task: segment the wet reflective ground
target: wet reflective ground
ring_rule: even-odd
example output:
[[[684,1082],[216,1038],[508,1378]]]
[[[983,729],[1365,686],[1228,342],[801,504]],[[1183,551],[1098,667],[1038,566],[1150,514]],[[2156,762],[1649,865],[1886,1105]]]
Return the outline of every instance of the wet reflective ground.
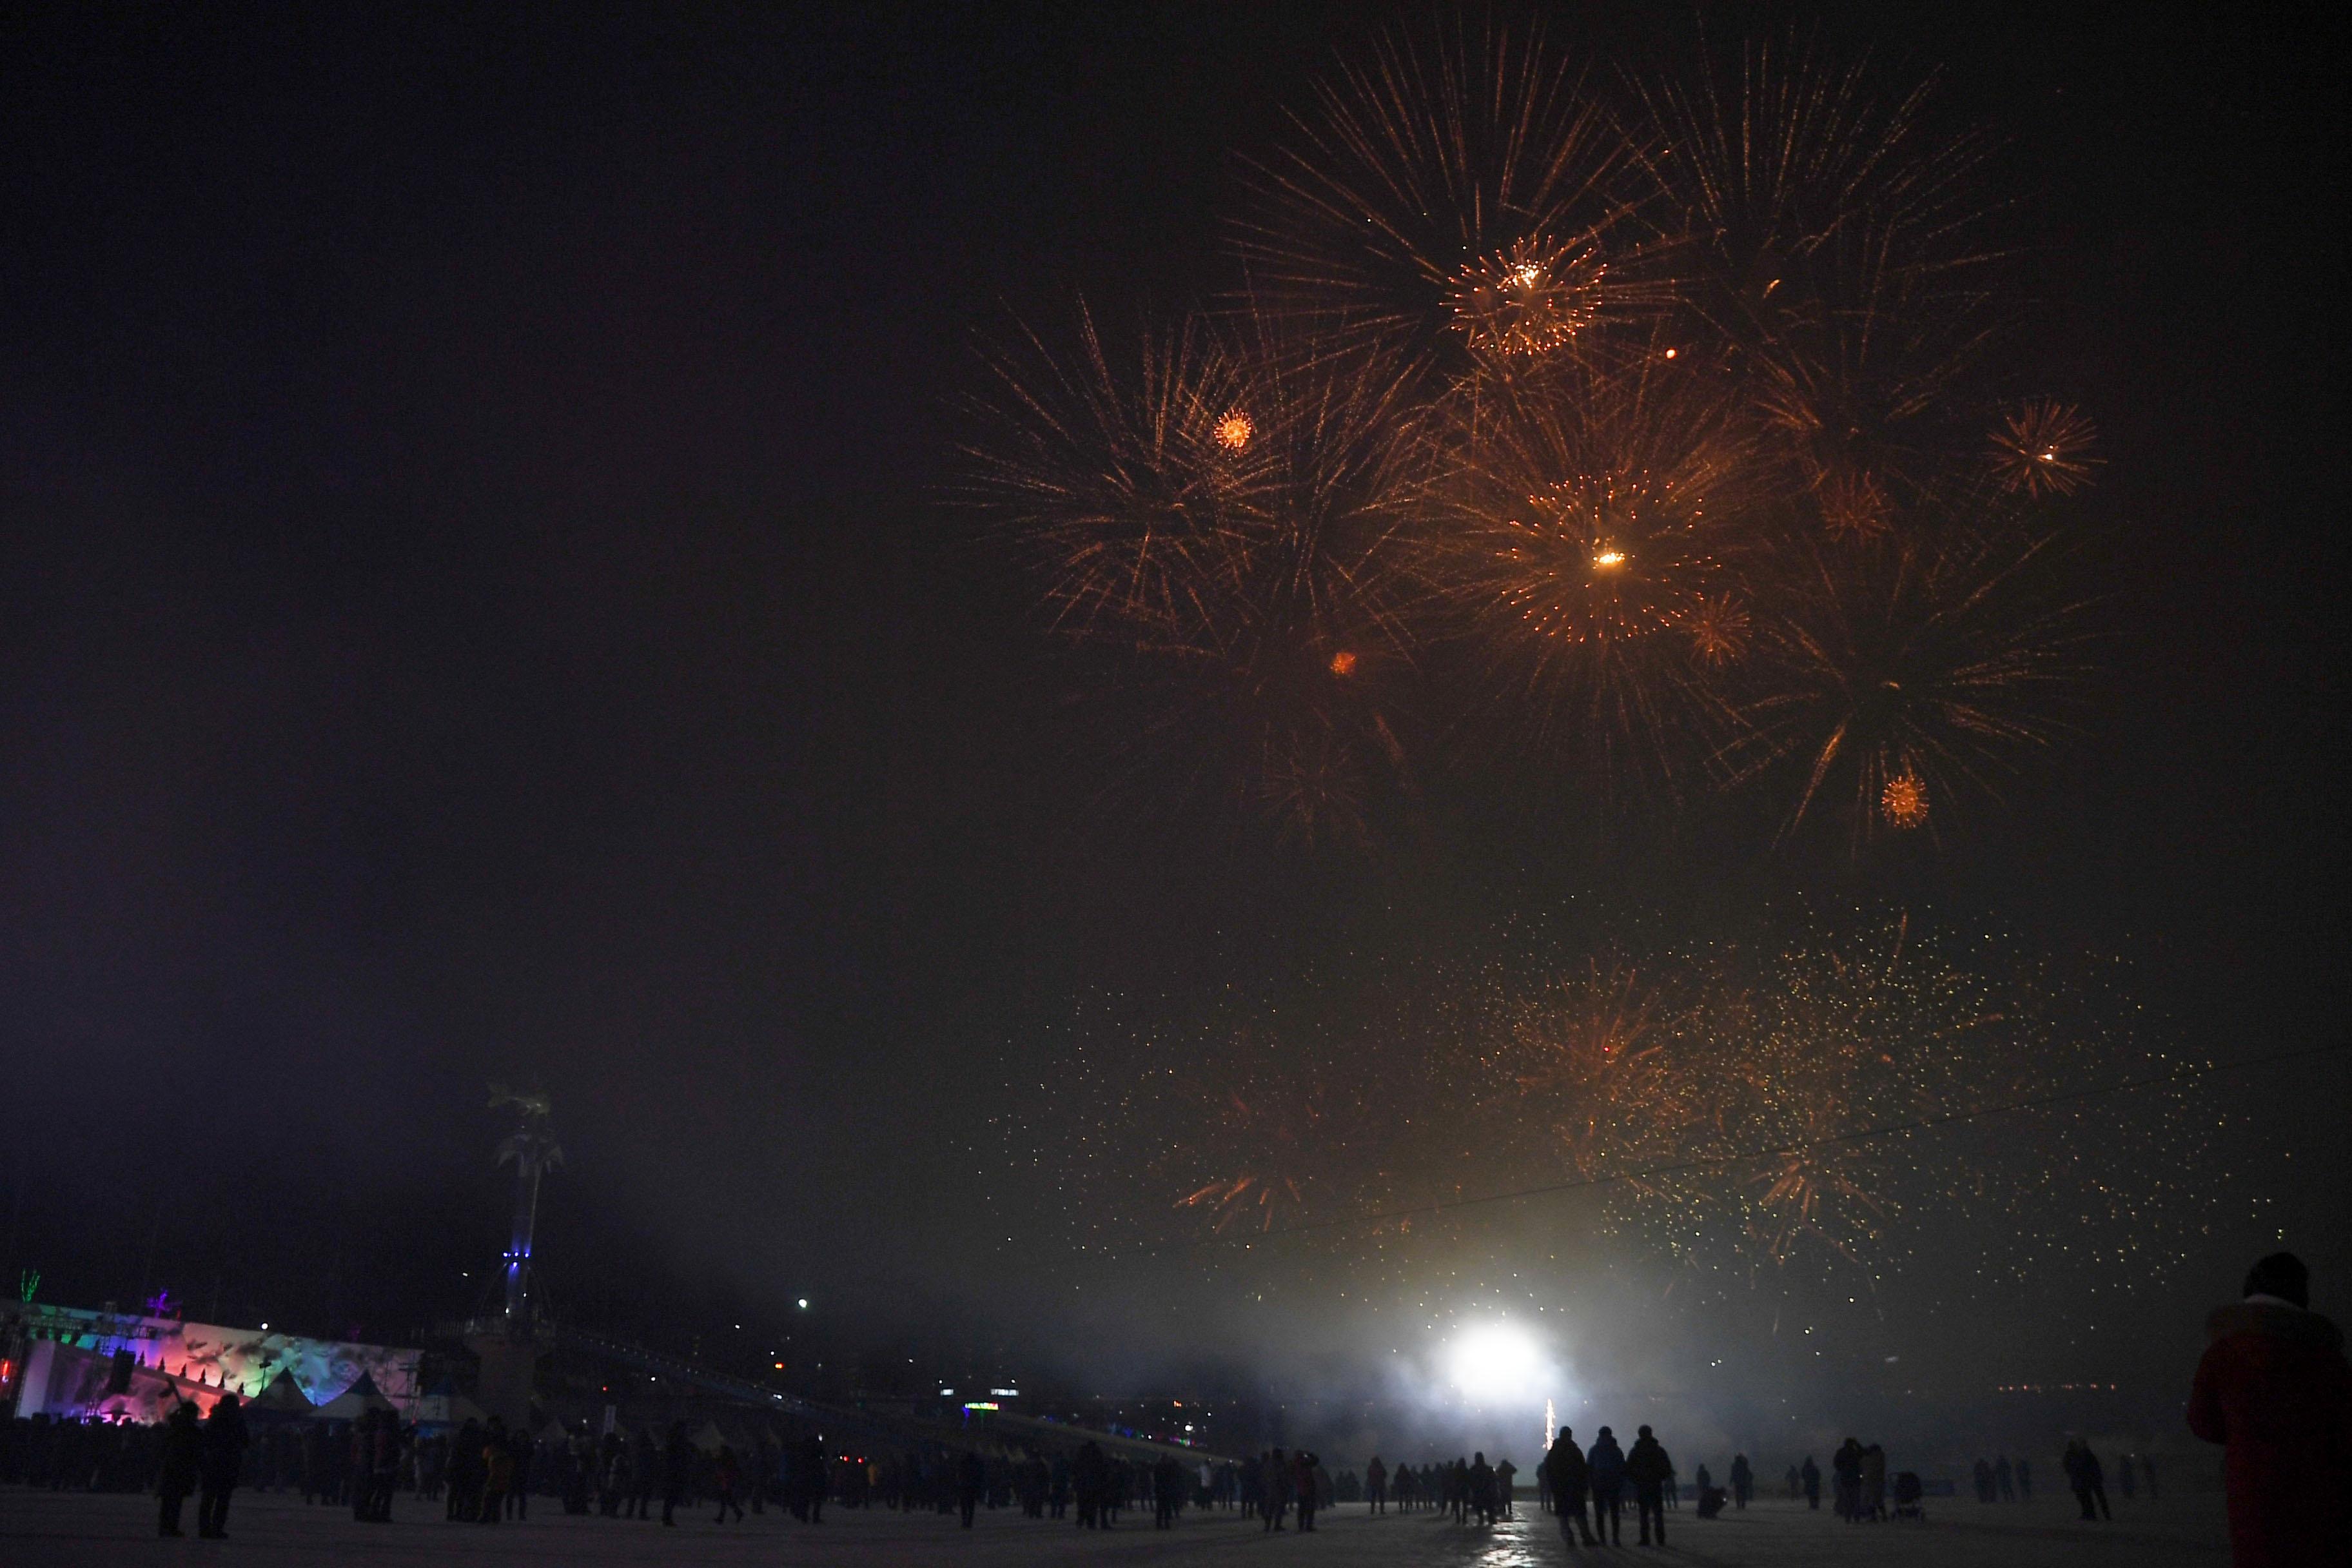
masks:
[[[238,1495],[226,1543],[156,1538],[152,1499],[0,1489],[0,1564],[7,1568],[132,1568],[144,1563],[252,1563],[272,1568],[551,1565],[838,1564],[843,1568],[921,1568],[929,1564],[1225,1563],[1513,1568],[1537,1564],[1662,1563],[1795,1568],[1822,1564],[1918,1564],[1925,1568],[2039,1568],[2044,1564],[2221,1568],[2227,1558],[2218,1495],[2118,1505],[2115,1524],[2081,1525],[2069,1501],[1990,1508],[1943,1500],[1925,1524],[1844,1527],[1829,1515],[1769,1502],[1702,1524],[1685,1511],[1669,1514],[1667,1547],[1601,1549],[1570,1551],[1531,1500],[1490,1531],[1420,1515],[1371,1519],[1360,1506],[1330,1510],[1315,1533],[1269,1535],[1233,1514],[1189,1515],[1166,1533],[1130,1515],[1120,1530],[1097,1533],[985,1512],[969,1534],[940,1516],[832,1510],[816,1528],[772,1513],[721,1528],[700,1512],[677,1528],[564,1515],[542,1506],[526,1524],[447,1525],[434,1506],[402,1500],[391,1526],[355,1524],[345,1510],[304,1507],[297,1498]]]

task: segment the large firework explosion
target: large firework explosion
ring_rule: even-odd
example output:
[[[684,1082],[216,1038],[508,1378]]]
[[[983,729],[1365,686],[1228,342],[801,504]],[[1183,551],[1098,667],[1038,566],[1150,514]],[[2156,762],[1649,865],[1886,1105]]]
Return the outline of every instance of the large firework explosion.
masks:
[[[1038,572],[1053,624],[1110,655],[1094,665],[1154,693],[1138,773],[1201,784],[1302,841],[1373,842],[1384,804],[1410,803],[1433,768],[1465,751],[1513,752],[1599,785],[1582,799],[1689,798],[1681,780],[1780,792],[1782,828],[1835,816],[1852,845],[1925,826],[1937,842],[2060,732],[2053,721],[2085,665],[2080,560],[2053,507],[2095,474],[2091,422],[2074,406],[2042,399],[2003,408],[1982,389],[2032,379],[2005,360],[2000,259],[1987,239],[1983,136],[1935,124],[1927,89],[1881,90],[1871,72],[1793,43],[1671,77],[1586,69],[1530,32],[1438,24],[1387,33],[1336,63],[1273,150],[1248,154],[1234,237],[1241,285],[1211,312],[1114,356],[1083,317],[1071,349],[996,353],[970,486]]]

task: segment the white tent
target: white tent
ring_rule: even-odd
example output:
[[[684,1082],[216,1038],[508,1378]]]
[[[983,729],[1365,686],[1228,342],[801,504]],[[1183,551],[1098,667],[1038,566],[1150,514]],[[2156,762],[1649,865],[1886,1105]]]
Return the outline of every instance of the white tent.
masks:
[[[378,1391],[370,1376],[363,1372],[355,1382],[334,1398],[320,1405],[315,1413],[320,1419],[354,1421],[363,1413],[373,1410],[393,1410],[396,1407]]]

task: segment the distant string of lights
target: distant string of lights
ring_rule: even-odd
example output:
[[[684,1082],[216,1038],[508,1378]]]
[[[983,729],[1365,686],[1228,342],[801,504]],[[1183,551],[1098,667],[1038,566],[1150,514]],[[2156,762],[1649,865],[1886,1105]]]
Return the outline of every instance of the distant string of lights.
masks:
[[[1721,1154],[1497,1193],[1449,1199],[1293,1225],[1258,1233],[1213,1236],[1140,1248],[1145,1253],[1180,1252],[1238,1243],[1246,1250],[1288,1237],[1360,1226],[1415,1219],[1433,1215],[1721,1168],[1790,1155],[1819,1145],[1850,1143],[1904,1135],[2157,1087],[2352,1052],[2352,1039],[2228,1063],[2208,1063],[2085,1089],[2026,1098],[1748,1151]]]

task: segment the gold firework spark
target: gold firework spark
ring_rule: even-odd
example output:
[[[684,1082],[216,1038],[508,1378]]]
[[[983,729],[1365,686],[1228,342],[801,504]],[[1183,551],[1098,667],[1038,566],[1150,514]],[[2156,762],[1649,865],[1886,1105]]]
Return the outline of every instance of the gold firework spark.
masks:
[[[1238,453],[1247,450],[1255,432],[1255,424],[1245,411],[1234,407],[1217,419],[1213,431],[1213,438],[1218,446],[1229,452]]]
[[[1913,829],[1925,826],[1930,814],[1926,783],[1915,773],[1906,769],[1887,779],[1880,796],[1881,811],[1890,825],[1900,829]]]
[[[1686,624],[1696,654],[1706,663],[1719,667],[1742,658],[1748,647],[1751,617],[1738,596],[1728,591],[1697,595]]]
[[[1574,251],[1522,237],[1501,255],[1467,262],[1455,274],[1444,301],[1454,329],[1474,351],[1511,356],[1536,357],[1565,346],[1599,320],[1604,305],[1608,268],[1591,247]]]
[[[2073,405],[2044,399],[2030,402],[2011,415],[1990,437],[1994,471],[2005,489],[2030,496],[2070,494],[2092,482],[2104,460],[2096,455],[2096,426]]]

